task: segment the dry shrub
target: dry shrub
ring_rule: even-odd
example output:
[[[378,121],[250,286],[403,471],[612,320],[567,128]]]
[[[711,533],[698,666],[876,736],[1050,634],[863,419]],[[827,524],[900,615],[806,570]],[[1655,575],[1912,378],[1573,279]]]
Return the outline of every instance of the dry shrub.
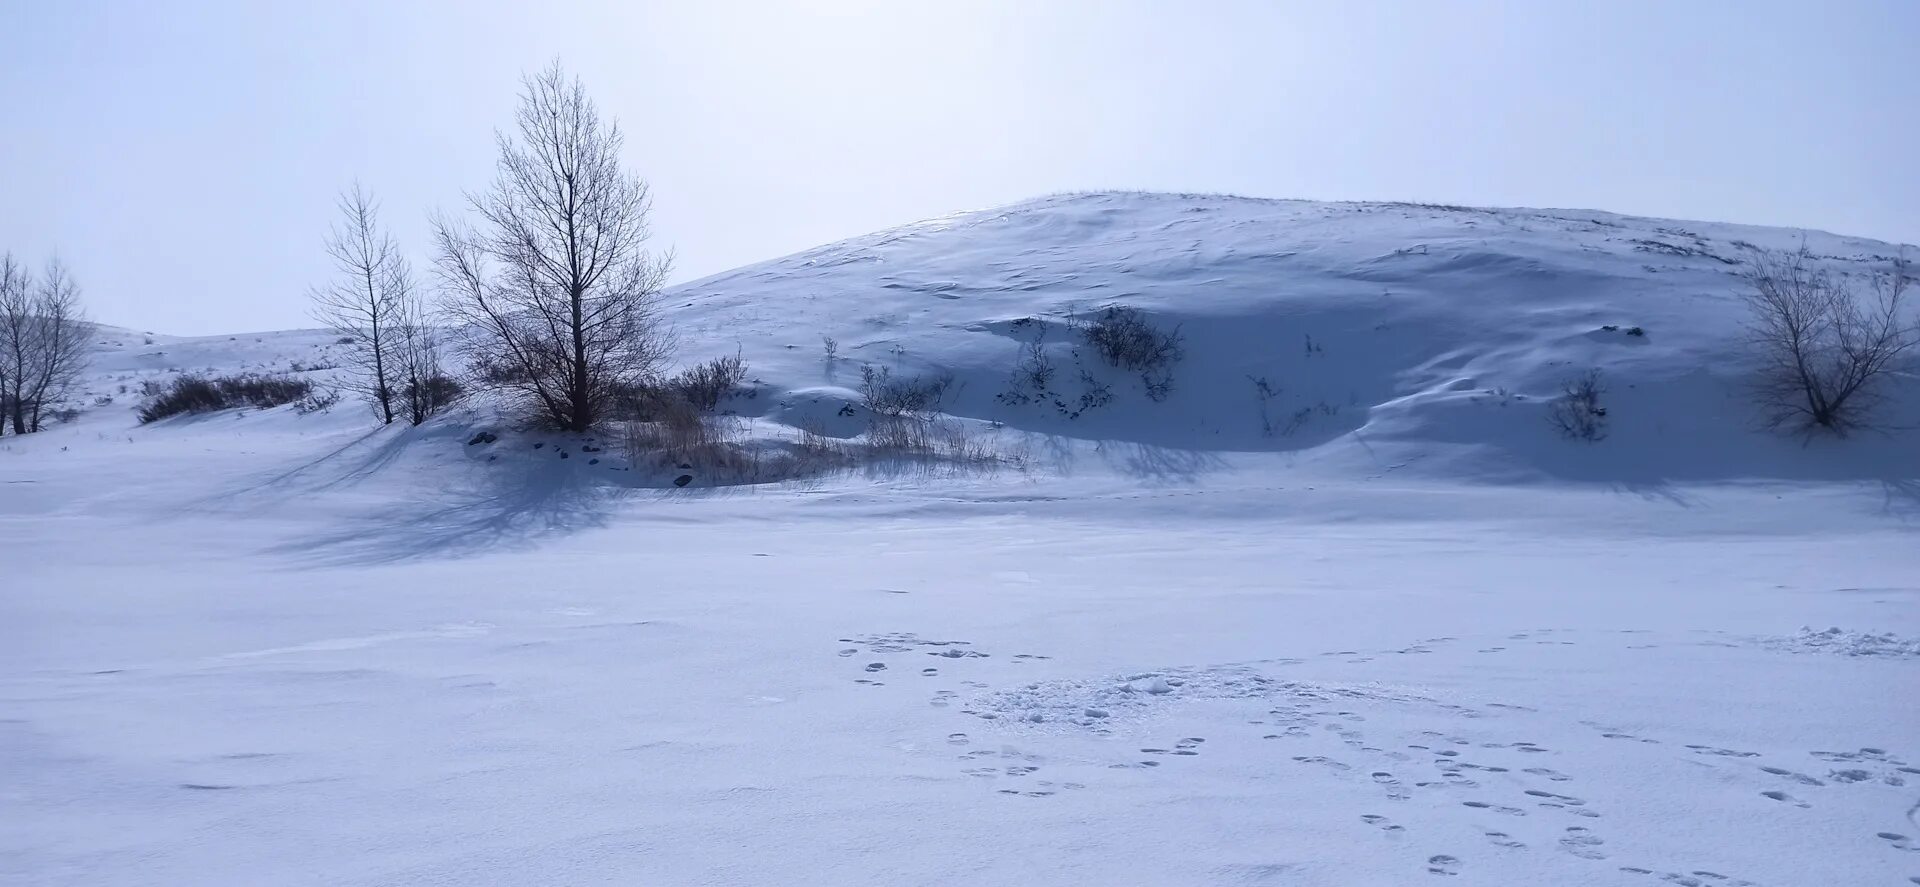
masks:
[[[746,363],[737,353],[735,356],[715,358],[686,369],[667,384],[669,388],[700,410],[710,412],[716,409],[720,403],[744,382],[746,377]]]
[[[174,415],[201,413],[246,406],[265,409],[301,400],[312,391],[311,382],[296,378],[243,374],[211,378],[189,375],[177,377],[164,387],[150,384],[147,401],[139,410],[139,422],[148,423]]]

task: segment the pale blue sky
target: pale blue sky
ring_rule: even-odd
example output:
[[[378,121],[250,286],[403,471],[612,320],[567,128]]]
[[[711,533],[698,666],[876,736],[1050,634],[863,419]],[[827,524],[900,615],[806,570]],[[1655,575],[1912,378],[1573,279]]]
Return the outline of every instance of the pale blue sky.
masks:
[[[321,245],[337,190],[358,178],[382,197],[391,226],[417,255],[424,253],[425,215],[489,179],[493,129],[509,122],[521,73],[560,56],[628,132],[627,161],[655,187],[658,242],[677,249],[680,281],[906,221],[1064,190],[1134,188],[1326,199],[1413,199],[1465,204],[1589,207],[1641,214],[1811,227],[1911,243],[1920,238],[1920,0],[1817,2],[987,2],[641,3],[179,2],[0,0],[0,247],[37,262],[56,249],[75,268],[98,320],[176,334],[235,332],[308,325],[305,290],[327,273]]]

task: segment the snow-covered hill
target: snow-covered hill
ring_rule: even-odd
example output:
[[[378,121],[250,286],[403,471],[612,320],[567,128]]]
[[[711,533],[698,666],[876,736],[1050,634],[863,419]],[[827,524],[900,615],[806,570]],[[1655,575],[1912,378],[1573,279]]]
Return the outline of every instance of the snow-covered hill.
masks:
[[[1802,243],[1847,274],[1886,273],[1900,247],[1833,235],[1564,210],[1493,210],[1397,204],[1339,204],[1178,195],[1101,193],[1055,197],[888,230],[678,287],[670,295],[692,351],[742,350],[761,377],[789,392],[784,404],[855,382],[859,362],[957,376],[951,411],[1047,434],[1209,451],[1296,451],[1338,440],[1435,460],[1442,475],[1506,479],[1549,477],[1642,482],[1760,477],[1911,477],[1920,464],[1913,438],[1851,441],[1843,453],[1756,431],[1739,271],[1751,248],[1794,249]],[[1185,336],[1189,358],[1174,370],[1175,393],[1163,403],[1150,403],[1139,380],[1070,354],[1075,343],[1064,319],[1114,304],[1136,307]],[[1043,334],[1069,389],[1082,365],[1113,385],[1116,402],[1068,422],[1049,403],[1014,409],[999,401],[1024,344]],[[1604,447],[1569,446],[1552,431],[1544,413],[1564,384],[1592,368],[1603,373],[1612,439]],[[1920,426],[1920,386],[1910,386],[1889,424]],[[824,361],[821,337],[837,339],[839,360]]]
[[[183,338],[106,327],[74,421],[0,446],[0,883],[37,884],[783,883],[1852,885],[1920,882],[1920,716],[1908,701],[1920,671],[1920,404],[1911,385],[1889,403],[1889,432],[1807,441],[1761,431],[1748,398],[1737,263],[1747,247],[1808,248],[1841,273],[1883,271],[1898,246],[1823,234],[1557,210],[1501,210],[1109,193],[1063,196],[909,225],[675,287],[666,299],[687,362],[739,352],[754,383],[729,403],[748,439],[858,433],[860,367],[953,381],[941,409],[1008,462],[932,472],[873,465],[777,485],[665,487],[605,444],[515,429],[482,399],[420,428],[376,428],[364,408],[241,410],[137,424],[139,387],[186,372],[261,372],[335,380],[340,343],[320,330]],[[1166,397],[1092,357],[1070,324],[1115,304],[1185,338]],[[1049,401],[1002,397],[1028,344],[1041,335],[1062,397],[1106,385],[1113,400],[1070,419]],[[1563,439],[1546,418],[1562,384],[1598,369],[1610,433],[1598,443]]]

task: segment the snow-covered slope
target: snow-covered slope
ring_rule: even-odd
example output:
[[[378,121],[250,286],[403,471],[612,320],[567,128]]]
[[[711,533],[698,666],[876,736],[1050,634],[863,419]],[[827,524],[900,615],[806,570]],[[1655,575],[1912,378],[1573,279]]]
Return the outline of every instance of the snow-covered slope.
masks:
[[[139,383],[193,370],[335,376],[338,342],[321,331],[182,338],[106,328],[77,421],[0,443],[0,884],[668,883],[1869,885],[1920,880],[1920,716],[1909,702],[1920,670],[1920,446],[1912,429],[1810,443],[1758,431],[1744,396],[1736,261],[1745,244],[1797,248],[1799,232],[1565,212],[1092,193],[909,225],[673,288],[668,299],[687,361],[740,351],[756,383],[731,403],[750,437],[782,439],[804,424],[854,434],[860,365],[956,380],[944,410],[1018,464],[912,473],[876,466],[781,485],[668,488],[586,441],[514,430],[480,402],[421,428],[375,428],[364,408],[246,410],[136,424]],[[1112,304],[1134,306],[1187,341],[1170,397],[1152,401],[1135,378],[1079,355],[1065,318]],[[1079,417],[999,398],[1024,344],[1040,333],[1066,387],[1084,370],[1115,399]],[[1606,381],[1611,434],[1598,444],[1561,439],[1544,414],[1564,381],[1597,368]],[[1810,232],[1808,248],[1855,275],[1883,267],[1898,247]]]

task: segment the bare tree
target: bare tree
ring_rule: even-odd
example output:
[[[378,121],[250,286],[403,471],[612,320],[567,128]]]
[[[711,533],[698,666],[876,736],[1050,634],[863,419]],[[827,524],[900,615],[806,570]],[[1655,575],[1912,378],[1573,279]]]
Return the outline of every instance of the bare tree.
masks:
[[[444,373],[440,359],[439,332],[432,324],[418,289],[409,283],[399,295],[393,328],[399,395],[409,423],[418,426],[448,405],[459,396],[459,385]]]
[[[342,217],[327,237],[326,250],[339,275],[334,282],[312,290],[314,317],[344,339],[350,339],[347,364],[353,369],[350,387],[368,401],[385,424],[395,419],[397,391],[396,327],[406,299],[413,298],[415,287],[410,266],[392,238],[378,223],[378,204],[358,183],[340,195],[337,205]]]
[[[4,435],[20,392],[19,388],[25,376],[26,352],[19,346],[25,339],[33,286],[30,273],[8,253],[0,256],[0,435]]]
[[[45,408],[65,400],[85,367],[94,330],[85,317],[79,298],[79,287],[59,258],[52,259],[38,282],[8,255],[0,261],[0,366],[0,420],[10,423],[16,435],[42,430]]]
[[[1883,402],[1886,378],[1899,371],[1902,358],[1920,342],[1920,328],[1908,319],[1903,296],[1911,280],[1904,259],[1896,260],[1890,274],[1873,276],[1870,284],[1872,299],[1862,299],[1850,280],[1818,266],[1804,244],[1793,253],[1755,251],[1745,276],[1752,290],[1744,296],[1752,313],[1748,336],[1761,362],[1755,390],[1770,426],[1844,433],[1873,424],[1875,410]]]
[[[471,334],[463,344],[478,381],[522,396],[541,417],[565,431],[585,431],[607,417],[622,393],[657,376],[671,346],[671,335],[658,314],[656,300],[671,260],[648,252],[650,200],[645,182],[622,171],[619,156],[624,139],[617,123],[604,123],[578,79],[569,77],[557,63],[526,79],[514,134],[498,133],[497,177],[488,191],[467,197],[478,228],[435,219],[439,269],[448,294],[448,309]]]

